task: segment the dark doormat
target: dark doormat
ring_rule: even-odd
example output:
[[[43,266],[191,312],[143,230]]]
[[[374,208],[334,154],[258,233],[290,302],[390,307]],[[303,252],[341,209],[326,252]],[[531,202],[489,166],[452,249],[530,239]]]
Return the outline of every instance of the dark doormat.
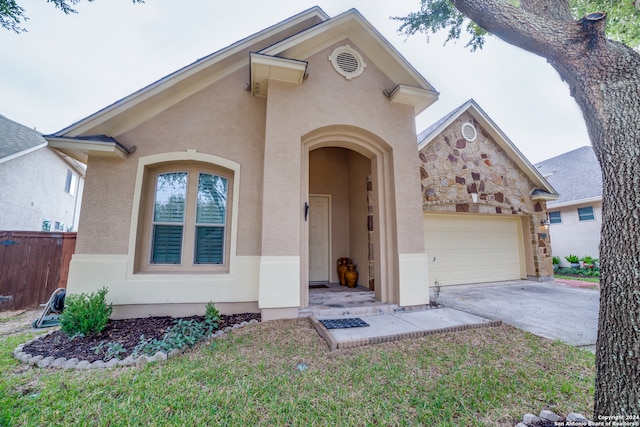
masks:
[[[344,328],[363,327],[370,326],[360,318],[346,318],[344,319],[333,319],[319,320],[319,322],[323,324],[327,329],[339,329]]]
[[[328,288],[328,286],[323,284],[310,284],[309,287],[311,289],[315,289]]]

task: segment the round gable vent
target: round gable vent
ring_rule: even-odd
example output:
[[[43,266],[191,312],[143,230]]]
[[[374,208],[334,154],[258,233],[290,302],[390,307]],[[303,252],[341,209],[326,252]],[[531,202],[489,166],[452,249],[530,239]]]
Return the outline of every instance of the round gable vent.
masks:
[[[351,79],[360,75],[364,70],[366,64],[360,54],[348,45],[345,45],[335,48],[332,52],[329,58],[335,70],[347,79]]]
[[[464,123],[461,127],[461,132],[464,139],[470,142],[471,142],[475,141],[477,137],[477,133],[476,129],[472,123],[466,122],[468,123]]]

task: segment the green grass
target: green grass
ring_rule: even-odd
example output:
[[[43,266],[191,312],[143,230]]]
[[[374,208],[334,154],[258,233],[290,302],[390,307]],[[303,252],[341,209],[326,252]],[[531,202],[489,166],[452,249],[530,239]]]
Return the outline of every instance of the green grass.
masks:
[[[564,414],[574,411],[590,416],[593,408],[594,356],[588,352],[537,337],[508,326],[473,330],[331,352],[305,318],[247,326],[211,343],[205,343],[175,359],[142,367],[91,371],[64,371],[35,368],[21,364],[11,357],[11,351],[29,335],[13,336],[0,340],[0,426],[80,426],[172,426],[195,425],[237,426],[366,426],[370,425],[493,426],[514,426],[524,413],[548,409]],[[302,371],[295,368],[302,362],[309,367]]]
[[[554,278],[557,279],[571,280],[575,280],[593,283],[599,283],[600,281],[599,277],[595,277],[579,276],[572,275],[554,274]]]

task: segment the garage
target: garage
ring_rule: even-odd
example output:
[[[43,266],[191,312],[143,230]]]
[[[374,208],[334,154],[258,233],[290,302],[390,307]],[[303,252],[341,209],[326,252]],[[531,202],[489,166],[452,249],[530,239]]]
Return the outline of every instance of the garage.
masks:
[[[520,218],[491,215],[443,214],[432,214],[424,213],[424,234],[426,251],[429,265],[429,283],[432,287],[437,281],[441,286],[511,280],[526,278],[525,267],[523,260],[522,227]]]

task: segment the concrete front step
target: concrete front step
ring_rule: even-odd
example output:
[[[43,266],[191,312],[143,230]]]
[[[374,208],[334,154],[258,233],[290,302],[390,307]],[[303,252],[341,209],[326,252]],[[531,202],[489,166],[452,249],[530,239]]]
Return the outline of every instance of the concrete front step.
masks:
[[[425,310],[429,306],[422,306],[400,307],[396,304],[390,304],[376,303],[378,304],[346,307],[312,306],[308,308],[299,310],[299,317],[313,317],[317,319],[340,318],[344,318],[362,316],[369,316],[393,314]]]

